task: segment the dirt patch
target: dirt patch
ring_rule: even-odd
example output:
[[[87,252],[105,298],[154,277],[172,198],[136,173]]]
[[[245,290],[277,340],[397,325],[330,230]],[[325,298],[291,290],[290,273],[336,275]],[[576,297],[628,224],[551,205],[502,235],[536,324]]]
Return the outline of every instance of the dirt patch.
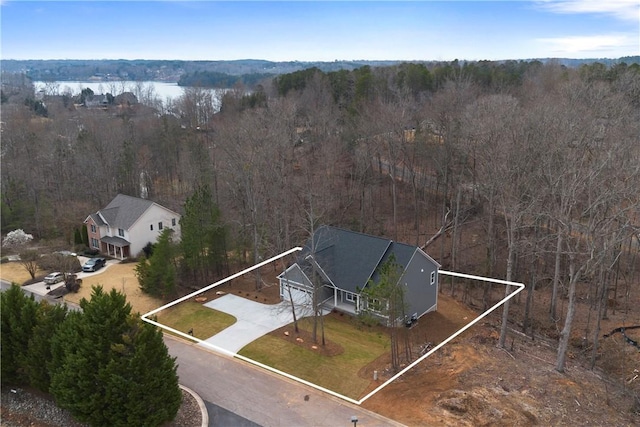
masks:
[[[503,426],[522,425],[636,425],[638,418],[631,413],[632,401],[628,395],[624,395],[597,371],[591,371],[570,360],[564,375],[554,371],[555,350],[541,343],[524,338],[515,338],[508,350],[496,348],[498,332],[492,325],[479,325],[436,352],[402,377],[365,402],[363,407],[410,425],[474,426],[481,425]]]

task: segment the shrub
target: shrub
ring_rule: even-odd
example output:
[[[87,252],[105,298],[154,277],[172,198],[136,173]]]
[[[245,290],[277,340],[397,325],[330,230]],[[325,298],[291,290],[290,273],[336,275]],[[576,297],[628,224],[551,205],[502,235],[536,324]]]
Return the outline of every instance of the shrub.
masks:
[[[57,253],[43,256],[38,260],[38,264],[41,270],[48,271],[59,271],[65,273],[77,272],[81,271],[81,264],[77,257],[73,256],[67,256]]]

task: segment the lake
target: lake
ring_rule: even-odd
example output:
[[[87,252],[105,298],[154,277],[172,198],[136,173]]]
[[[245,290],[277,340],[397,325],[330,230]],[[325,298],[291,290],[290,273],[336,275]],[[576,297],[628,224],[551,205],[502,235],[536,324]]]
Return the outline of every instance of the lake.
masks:
[[[46,94],[61,94],[70,92],[74,95],[79,95],[82,89],[89,88],[96,94],[103,94],[110,93],[115,96],[125,92],[131,92],[135,94],[140,102],[144,102],[150,99],[155,99],[165,103],[168,99],[175,100],[183,94],[185,87],[179,86],[174,82],[144,81],[139,82],[135,81],[59,81],[51,82],[35,81],[34,84],[36,92],[44,90]],[[216,93],[218,99],[225,90],[223,89],[210,89]]]

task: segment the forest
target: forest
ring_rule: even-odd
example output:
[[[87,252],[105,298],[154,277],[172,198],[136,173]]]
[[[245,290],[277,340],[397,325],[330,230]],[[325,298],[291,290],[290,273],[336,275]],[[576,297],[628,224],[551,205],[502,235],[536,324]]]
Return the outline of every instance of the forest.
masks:
[[[38,105],[29,79],[3,75],[2,118],[2,234],[20,227],[44,242],[69,247],[84,219],[119,193],[148,198],[180,213],[201,189],[206,189],[224,233],[217,233],[232,264],[251,264],[302,244],[317,225],[330,224],[420,246],[447,269],[523,282],[528,286],[509,320],[526,334],[543,334],[558,341],[557,370],[563,371],[567,349],[576,344],[571,329],[578,301],[586,304],[590,318],[578,344],[589,350],[586,356],[594,366],[601,334],[600,321],[613,306],[629,310],[639,287],[640,191],[640,65],[591,63],[573,69],[554,62],[452,63],[430,66],[410,63],[325,72],[315,67],[266,79],[252,89],[237,85],[225,91],[219,111],[211,93],[197,87],[185,88],[183,96],[169,105],[157,102],[88,109],[50,93]],[[457,293],[465,302],[486,308],[496,297],[487,288]],[[540,291],[547,295],[544,310],[535,311],[532,304]],[[202,274],[203,286],[225,271],[213,268]]]

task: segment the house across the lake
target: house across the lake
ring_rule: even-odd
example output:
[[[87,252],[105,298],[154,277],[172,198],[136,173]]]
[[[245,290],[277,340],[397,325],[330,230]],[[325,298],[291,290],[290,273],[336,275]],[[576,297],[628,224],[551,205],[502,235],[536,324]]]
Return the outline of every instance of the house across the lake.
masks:
[[[180,215],[152,201],[122,194],[118,194],[106,207],[87,217],[84,222],[87,226],[90,247],[115,258],[123,259],[133,256],[137,256],[148,243],[155,243],[158,237],[164,229],[169,228],[174,231],[173,240],[180,240]]]
[[[379,281],[379,268],[392,257],[400,267],[401,273],[398,285],[403,286],[407,317],[418,318],[426,313],[437,309],[438,281],[439,264],[418,247],[405,244],[374,236],[328,226],[324,226],[317,229],[310,241],[306,244],[295,262],[279,275],[280,293],[282,299],[286,301],[293,299],[294,304],[305,307],[312,307],[314,275],[316,284],[319,288],[317,301],[326,309],[335,309],[353,315],[367,309],[367,299],[362,291],[372,283]]]

